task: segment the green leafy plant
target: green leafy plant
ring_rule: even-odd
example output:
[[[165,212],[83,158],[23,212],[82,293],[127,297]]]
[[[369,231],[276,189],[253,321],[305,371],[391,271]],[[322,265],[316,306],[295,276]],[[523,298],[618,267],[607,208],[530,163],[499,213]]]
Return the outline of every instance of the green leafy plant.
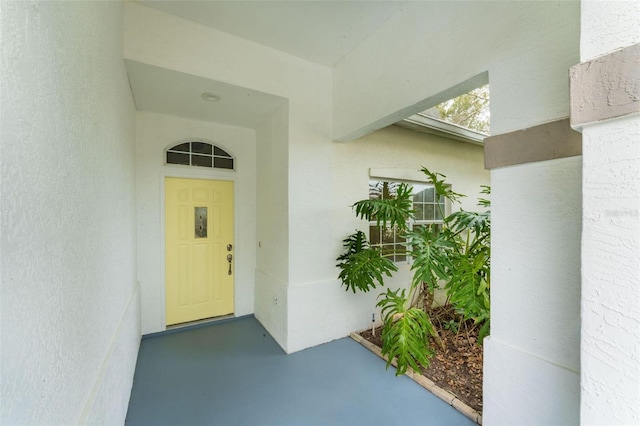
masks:
[[[459,328],[458,324],[459,323],[454,320],[449,320],[444,324],[444,328],[453,332],[454,333],[458,333]]]
[[[341,270],[339,277],[348,290],[351,289],[354,293],[358,290],[366,292],[374,288],[378,285],[384,285],[383,280],[383,276],[391,277],[392,273],[398,270],[397,266],[390,260],[382,256],[379,250],[370,247],[365,234],[361,231],[357,231],[356,233],[349,236],[342,242],[347,251],[336,260],[340,261],[337,265]]]
[[[447,219],[448,225],[458,243],[457,248],[451,255],[451,264],[445,286],[450,302],[462,316],[463,320],[473,319],[474,323],[480,326],[478,343],[481,343],[483,338],[489,333],[490,321],[490,212],[487,210],[483,212],[468,212],[462,210],[450,215]],[[479,199],[479,205],[488,208],[490,203],[485,199]],[[484,185],[482,194],[490,194],[490,188]]]
[[[396,375],[403,375],[409,367],[419,371],[419,365],[427,367],[433,352],[427,343],[428,335],[436,335],[435,330],[426,312],[418,308],[411,308],[407,306],[406,289],[392,291],[388,289],[386,293],[381,294],[382,299],[377,304],[381,309],[384,325],[382,333],[383,346],[381,351],[387,358],[387,369],[395,357],[397,364]]]
[[[408,296],[405,290],[387,291],[381,294],[377,306],[381,307],[383,316],[382,352],[387,356],[387,368],[395,358],[397,365],[397,374],[402,374],[410,367],[417,370],[419,365],[427,367],[433,352],[429,342],[432,337],[439,345],[443,345],[429,317],[435,290],[444,286],[448,301],[463,321],[472,320],[479,329],[478,344],[490,331],[490,201],[480,197],[478,205],[486,211],[478,212],[458,211],[445,217],[444,212],[440,210],[440,217],[445,218],[442,226],[427,225],[408,229],[406,223],[414,218],[412,207],[412,189],[402,183],[390,198],[357,201],[353,206],[356,216],[388,229],[395,229],[406,241],[406,250],[390,249],[382,253],[378,247],[371,247],[362,231],[358,231],[343,241],[346,251],[338,258],[340,271],[339,277],[346,289],[368,291],[379,285],[384,286],[383,277],[389,277],[399,268],[387,258],[397,253],[409,253],[413,261],[411,267],[413,274]],[[433,186],[437,197],[447,199],[454,204],[464,195],[454,192],[446,181],[446,176],[423,168],[421,170]],[[482,194],[490,194],[489,187],[483,186]]]
[[[412,202],[412,190],[407,184],[400,184],[397,190],[394,198],[384,199],[367,199],[356,202],[353,207],[357,217],[371,221],[376,219],[378,227],[382,223],[390,228],[396,227],[400,230],[406,230],[406,224],[408,219],[413,217]]]
[[[450,235],[446,232],[438,231],[434,226],[425,226],[407,233],[407,237],[408,243],[411,248],[411,254],[413,261],[411,268],[414,272],[412,286],[417,288],[422,282],[426,284],[429,291],[435,290],[438,286],[438,282],[445,279],[452,266],[450,257],[455,248],[455,243],[450,240]]]

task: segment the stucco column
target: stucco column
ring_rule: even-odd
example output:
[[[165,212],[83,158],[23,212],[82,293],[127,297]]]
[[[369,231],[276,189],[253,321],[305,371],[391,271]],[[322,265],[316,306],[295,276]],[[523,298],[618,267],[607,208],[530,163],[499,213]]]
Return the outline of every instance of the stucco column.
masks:
[[[579,422],[579,325],[580,273],[581,135],[570,128],[569,120],[565,118],[494,136],[485,140],[485,165],[492,173],[492,314],[491,336],[484,341],[484,400],[483,425],[539,424],[570,425]]]
[[[571,125],[583,133],[583,196],[581,342],[581,425],[640,424],[640,293],[640,43],[640,2],[602,2],[582,1],[581,63],[571,69]]]

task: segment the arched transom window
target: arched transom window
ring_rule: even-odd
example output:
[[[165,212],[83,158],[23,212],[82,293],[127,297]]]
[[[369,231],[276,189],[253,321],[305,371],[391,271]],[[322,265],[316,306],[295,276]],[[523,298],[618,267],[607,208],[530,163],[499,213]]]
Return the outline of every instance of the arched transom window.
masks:
[[[224,150],[216,146],[206,142],[196,141],[191,141],[178,144],[166,150],[166,164],[174,164],[225,169],[234,169],[234,158]]]

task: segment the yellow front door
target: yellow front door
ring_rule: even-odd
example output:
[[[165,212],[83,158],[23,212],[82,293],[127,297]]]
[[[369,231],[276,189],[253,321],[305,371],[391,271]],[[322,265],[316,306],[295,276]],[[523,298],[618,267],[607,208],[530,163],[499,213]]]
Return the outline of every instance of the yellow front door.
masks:
[[[170,178],[165,178],[165,234],[166,324],[170,325],[223,315],[232,313],[234,304],[233,257],[233,182],[222,181]]]

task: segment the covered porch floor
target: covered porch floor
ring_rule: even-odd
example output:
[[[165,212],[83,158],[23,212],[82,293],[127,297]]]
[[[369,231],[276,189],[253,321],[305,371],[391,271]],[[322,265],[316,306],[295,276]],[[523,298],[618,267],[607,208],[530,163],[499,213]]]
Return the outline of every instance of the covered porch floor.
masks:
[[[288,355],[253,316],[186,329],[142,339],[126,421],[127,425],[416,425],[474,425],[471,420],[405,376],[395,377],[393,368],[385,370],[384,361],[348,337]]]

